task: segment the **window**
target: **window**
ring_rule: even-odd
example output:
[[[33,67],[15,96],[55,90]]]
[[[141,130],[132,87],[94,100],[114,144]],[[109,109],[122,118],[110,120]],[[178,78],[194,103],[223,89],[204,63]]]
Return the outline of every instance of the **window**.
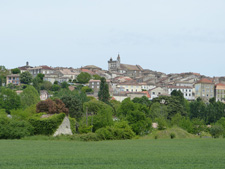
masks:
[[[96,87],[99,88],[99,86]]]
[[[155,95],[155,92],[152,92],[153,95]]]
[[[161,94],[159,91],[158,94]]]
[[[191,94],[188,95],[191,96]]]
[[[11,80],[11,77],[9,77],[9,80]]]
[[[129,91],[127,88],[126,91]]]

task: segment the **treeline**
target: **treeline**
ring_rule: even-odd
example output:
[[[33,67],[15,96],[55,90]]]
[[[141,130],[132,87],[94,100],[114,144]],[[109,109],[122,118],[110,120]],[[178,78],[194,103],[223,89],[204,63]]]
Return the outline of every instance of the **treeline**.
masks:
[[[120,102],[111,99],[109,94],[108,87],[105,79],[101,78],[100,90],[98,95],[99,99],[87,96],[85,93],[89,91],[84,89],[88,88],[81,85],[75,86],[73,91],[69,90],[68,83],[57,84],[56,83],[45,89],[52,93],[52,97],[44,101],[40,101],[39,90],[35,87],[35,83],[32,85],[23,85],[21,94],[17,95],[13,89],[4,87],[0,87],[0,138],[19,138],[30,135],[43,134],[50,135],[58,128],[52,124],[59,124],[63,116],[61,115],[48,120],[41,119],[41,115],[46,114],[57,114],[64,113],[70,117],[72,130],[74,134],[86,134],[85,140],[98,140],[131,139],[137,135],[140,136],[147,135],[153,131],[152,124],[155,121],[158,125],[157,130],[162,130],[174,126],[180,127],[193,134],[211,133],[214,138],[224,134],[225,120],[225,104],[220,102],[216,102],[214,98],[210,99],[209,103],[205,103],[200,98],[190,102],[185,99],[180,91],[173,91],[170,96],[161,96],[151,101],[146,97],[132,99],[128,98]],[[41,79],[38,83],[40,86],[44,86],[46,82]],[[59,85],[58,90],[52,90],[53,85]],[[206,126],[211,124],[211,128]],[[44,128],[42,126],[50,126]]]

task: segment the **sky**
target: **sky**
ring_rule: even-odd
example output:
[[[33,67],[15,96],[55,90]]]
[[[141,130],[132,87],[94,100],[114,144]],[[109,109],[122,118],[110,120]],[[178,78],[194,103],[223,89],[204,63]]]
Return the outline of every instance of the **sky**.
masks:
[[[46,65],[55,67],[59,66],[79,68],[88,65],[95,65],[108,70],[108,61],[111,57],[115,60],[119,52],[121,58],[121,62],[125,64],[141,65],[145,69],[149,69],[166,73],[196,72],[208,76],[225,76],[225,0],[40,0],[36,1],[26,0],[0,0],[0,65],[4,65],[8,68],[14,68],[20,66],[24,66],[27,60],[33,66]]]

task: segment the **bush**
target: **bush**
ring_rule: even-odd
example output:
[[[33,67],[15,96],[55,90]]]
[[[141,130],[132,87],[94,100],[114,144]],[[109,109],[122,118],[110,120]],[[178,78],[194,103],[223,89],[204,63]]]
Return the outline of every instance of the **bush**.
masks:
[[[31,124],[26,121],[17,120],[6,117],[1,116],[0,121],[0,139],[19,139],[24,137],[27,136],[33,135],[33,128]]]
[[[79,135],[80,140],[83,141],[99,141],[100,139],[96,133],[86,133],[88,134],[83,134]]]
[[[65,117],[65,114],[63,113],[59,113],[61,114],[56,114],[51,116],[47,118],[41,118],[36,116],[32,116],[29,120],[29,121],[34,128],[34,134],[37,135],[50,135],[54,134],[54,133],[62,122]]]
[[[117,122],[113,125],[115,126],[106,126],[108,127],[98,129],[96,132],[99,138],[103,140],[117,140],[130,139],[134,137],[135,135],[135,134],[132,130],[130,126],[129,127],[128,122],[124,121],[120,122]]]
[[[170,138],[173,139],[176,137],[175,133],[170,133]]]
[[[212,126],[210,130],[210,134],[211,134],[213,138],[219,138],[219,136],[223,135],[224,131],[223,127],[220,125],[216,125]]]
[[[71,117],[69,117],[71,130],[74,135],[76,132],[76,119]]]

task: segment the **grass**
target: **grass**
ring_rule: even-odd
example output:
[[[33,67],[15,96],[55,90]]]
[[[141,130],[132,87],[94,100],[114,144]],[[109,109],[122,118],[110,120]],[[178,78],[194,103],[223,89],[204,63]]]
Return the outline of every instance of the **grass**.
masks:
[[[146,139],[117,141],[109,141],[89,142],[53,140],[0,140],[0,168],[3,169],[60,169],[64,168],[67,169],[73,168],[86,169],[112,168],[119,169],[142,169],[146,168],[161,169],[171,168],[172,169],[177,168],[181,169],[200,168],[208,169],[206,168],[225,168],[225,139],[199,139]]]
[[[172,127],[174,128],[169,128],[165,130],[156,130],[152,132],[152,133],[148,135],[143,137],[143,139],[155,139],[153,138],[157,137],[157,139],[168,139],[170,138],[170,134],[173,133],[175,134],[175,138],[181,139],[188,138],[198,138],[198,136],[191,134],[181,128],[177,127]]]

